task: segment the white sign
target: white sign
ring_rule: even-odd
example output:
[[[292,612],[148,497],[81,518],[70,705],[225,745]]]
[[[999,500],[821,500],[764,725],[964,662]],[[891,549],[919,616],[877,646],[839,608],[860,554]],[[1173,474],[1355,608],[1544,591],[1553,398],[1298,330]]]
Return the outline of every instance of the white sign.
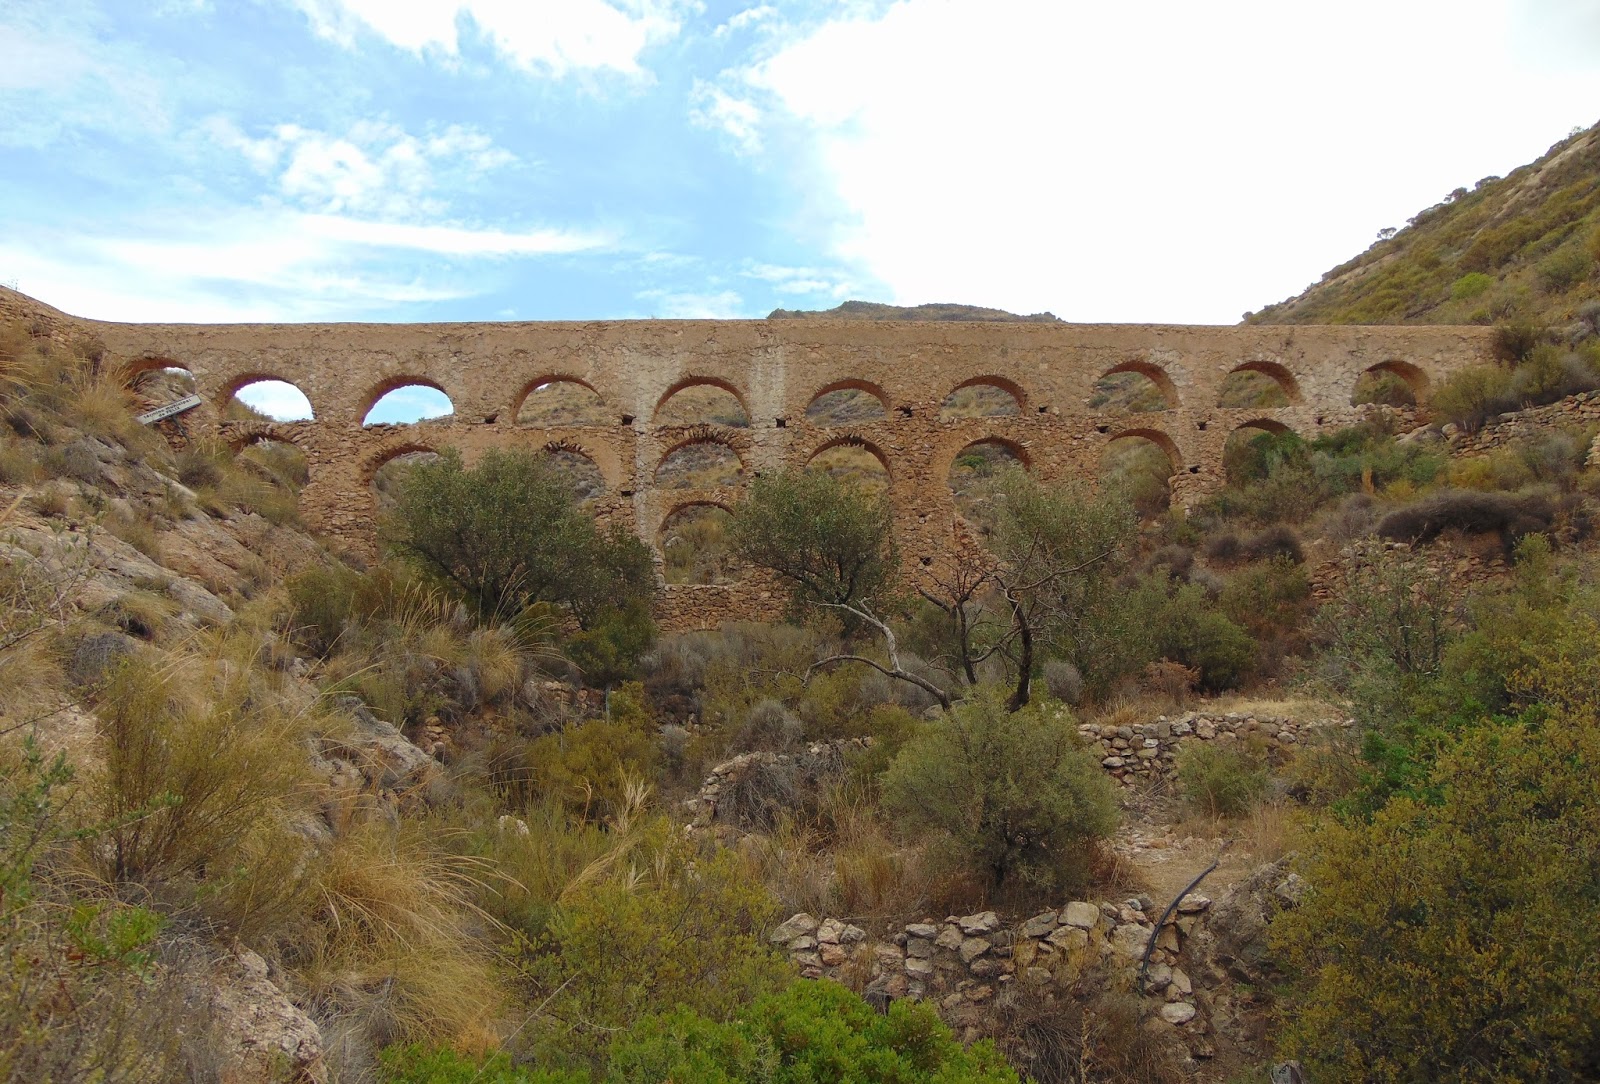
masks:
[[[136,420],[139,424],[150,425],[189,410],[201,404],[202,400],[199,395],[189,395],[138,416]]]

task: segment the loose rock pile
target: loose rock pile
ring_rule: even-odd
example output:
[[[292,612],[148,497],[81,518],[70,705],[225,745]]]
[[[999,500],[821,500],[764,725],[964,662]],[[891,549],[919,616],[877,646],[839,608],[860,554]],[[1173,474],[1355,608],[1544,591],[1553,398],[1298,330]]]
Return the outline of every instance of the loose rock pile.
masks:
[[[795,915],[769,934],[769,941],[787,952],[804,977],[864,982],[867,1000],[880,1002],[904,998],[933,1001],[951,1026],[969,1030],[968,1041],[980,1035],[987,1004],[1005,987],[1016,982],[1043,991],[1067,987],[1091,972],[1118,973],[1109,980],[1131,983],[1155,927],[1156,905],[1146,897],[1115,903],[1073,901],[1008,928],[994,911],[908,924],[888,942],[871,942],[864,930],[838,919],[819,920],[805,913]],[[1159,1001],[1158,1015],[1167,1022],[1202,1037],[1210,1027],[1193,998],[1193,983],[1180,965],[1181,949],[1212,904],[1205,896],[1189,895],[1156,936],[1145,983],[1145,994]]]
[[[1079,734],[1093,744],[1101,756],[1101,765],[1123,785],[1175,779],[1177,754],[1184,742],[1233,742],[1243,740],[1261,745],[1271,757],[1304,743],[1312,729],[1333,724],[1327,721],[1298,722],[1288,717],[1240,712],[1190,712],[1175,718],[1160,716],[1153,722],[1133,725],[1079,724]],[[1341,720],[1337,725],[1351,725]]]
[[[691,818],[691,830],[710,828],[718,819],[718,808],[730,792],[753,771],[778,767],[792,767],[800,777],[815,777],[842,768],[846,753],[871,747],[871,737],[854,738],[809,743],[804,750],[791,753],[760,751],[742,754],[714,767],[695,797],[684,800],[684,807]]]

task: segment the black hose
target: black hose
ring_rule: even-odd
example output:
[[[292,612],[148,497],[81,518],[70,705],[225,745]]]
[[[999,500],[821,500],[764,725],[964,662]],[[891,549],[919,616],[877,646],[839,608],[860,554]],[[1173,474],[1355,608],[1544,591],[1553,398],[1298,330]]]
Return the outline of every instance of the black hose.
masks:
[[[1145,991],[1145,983],[1149,960],[1152,954],[1161,930],[1183,899],[1199,885],[1202,880],[1217,868],[1230,843],[1225,843],[1219,850],[1211,865],[1199,873],[1171,902],[1155,924],[1142,955],[1136,985],[1137,992],[1142,996]]]

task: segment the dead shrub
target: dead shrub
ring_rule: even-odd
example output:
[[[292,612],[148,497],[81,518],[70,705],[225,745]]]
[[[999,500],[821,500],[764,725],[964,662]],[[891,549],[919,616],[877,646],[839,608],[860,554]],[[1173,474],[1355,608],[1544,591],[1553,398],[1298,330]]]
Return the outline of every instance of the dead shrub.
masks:
[[[1076,706],[1083,697],[1083,677],[1078,668],[1069,661],[1060,659],[1050,659],[1045,662],[1042,668],[1042,679],[1051,696],[1064,703]]]
[[[1165,698],[1180,707],[1188,702],[1202,675],[1200,671],[1169,660],[1161,660],[1147,664],[1143,672],[1140,684],[1142,690]]]
[[[741,753],[761,751],[779,753],[793,749],[801,739],[803,727],[801,720],[779,702],[769,698],[757,702],[746,713],[732,740],[730,752]]]
[[[1543,494],[1520,495],[1469,491],[1445,491],[1391,512],[1378,523],[1377,534],[1384,539],[1414,543],[1431,541],[1445,531],[1456,530],[1469,534],[1497,534],[1508,556],[1518,540],[1529,534],[1548,532],[1559,510],[1555,501]]]
[[[1243,552],[1250,560],[1257,561],[1280,556],[1286,557],[1298,564],[1305,560],[1301,541],[1297,533],[1290,527],[1280,524],[1265,529],[1250,537],[1243,545]]]
[[[1066,989],[1052,988],[1050,993],[1019,983],[1008,986],[994,1001],[994,1040],[1009,1062],[1027,1079],[1038,1084],[1083,1084],[1088,1081],[1106,1081],[1121,1084],[1174,1084],[1187,1079],[1177,1059],[1175,1045],[1143,1026],[1140,1000],[1130,991],[1106,985],[1098,976],[1085,976]]]
[[[835,746],[825,746],[819,752],[753,761],[734,779],[725,783],[718,801],[718,820],[746,831],[770,831],[787,815],[814,822],[826,787],[842,778],[845,770],[844,759]]]
[[[1231,561],[1239,559],[1244,549],[1243,543],[1237,534],[1231,531],[1224,531],[1207,539],[1204,551],[1207,558],[1217,561]]]

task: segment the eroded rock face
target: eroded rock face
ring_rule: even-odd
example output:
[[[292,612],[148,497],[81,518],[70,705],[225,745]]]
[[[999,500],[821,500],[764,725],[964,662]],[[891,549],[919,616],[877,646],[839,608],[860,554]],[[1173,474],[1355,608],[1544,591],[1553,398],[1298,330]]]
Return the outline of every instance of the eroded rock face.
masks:
[[[1304,879],[1289,870],[1293,855],[1260,868],[1211,905],[1206,921],[1195,925],[1184,952],[1185,984],[1192,982],[1197,996],[1209,1009],[1216,1031],[1251,1056],[1264,1056],[1266,1049],[1267,990],[1285,977],[1267,942],[1271,920],[1298,900],[1305,886]]]
[[[268,1081],[287,1081],[296,1084],[325,1084],[329,1079],[320,1029],[270,980],[268,964],[258,953],[238,946],[233,952],[208,963],[195,951],[183,965],[189,992],[186,1001],[198,1018],[206,1021],[208,1051],[220,1084],[263,1084]]]

